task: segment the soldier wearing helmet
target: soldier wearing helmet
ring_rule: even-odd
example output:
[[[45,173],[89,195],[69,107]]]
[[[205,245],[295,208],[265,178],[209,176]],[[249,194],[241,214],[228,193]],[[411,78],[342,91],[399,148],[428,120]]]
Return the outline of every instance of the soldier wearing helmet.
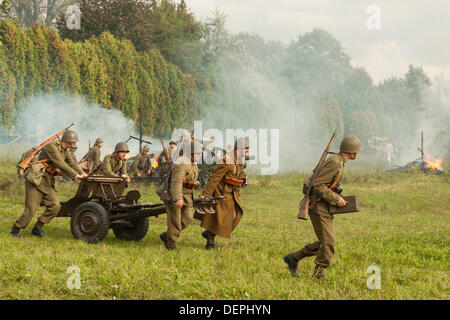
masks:
[[[136,156],[131,166],[130,170],[130,174],[134,175],[138,177],[141,177],[145,175],[149,175],[151,172],[152,167],[151,164],[151,159],[154,155],[149,155],[150,147],[147,145],[145,145],[142,150],[140,154],[136,155]]]
[[[198,171],[197,162],[201,157],[203,150],[202,145],[198,142],[194,140],[189,146],[182,156],[176,159],[173,163],[171,174],[171,178],[169,191],[170,199],[164,202],[167,214],[167,232],[160,234],[160,238],[164,243],[166,248],[169,250],[175,249],[177,242],[182,230],[191,224],[193,220],[193,213],[191,209],[194,204],[194,190],[199,186],[198,177],[199,169]]]
[[[91,172],[101,164],[101,150],[100,150],[103,146],[104,141],[100,138],[97,138],[94,145],[87,155],[88,167],[89,172]]]
[[[287,264],[292,275],[297,276],[297,265],[300,260],[306,257],[315,256],[315,269],[312,276],[317,279],[323,279],[326,268],[330,265],[335,249],[336,239],[334,229],[333,215],[328,212],[328,205],[340,206],[344,206],[348,203],[330,188],[341,180],[345,163],[349,160],[354,160],[362,148],[360,141],[356,136],[347,136],[342,140],[339,153],[333,154],[327,158],[315,179],[308,212],[316,234],[318,241],[308,244],[299,251],[286,255],[283,259]],[[304,192],[306,192],[306,187],[310,178],[306,179],[304,186]]]
[[[55,186],[55,176],[62,172],[66,176],[72,179],[78,178],[79,180],[87,176],[75,160],[70,150],[75,148],[78,141],[78,137],[75,131],[69,130],[62,135],[61,140],[55,140],[47,144],[42,150],[39,155],[38,160],[44,162],[35,164],[29,169],[25,177],[25,207],[23,213],[15,222],[11,232],[11,236],[16,237],[21,237],[19,233],[21,229],[26,228],[33,218],[41,203],[46,207],[45,211],[38,219],[32,230],[32,235],[41,237],[45,235],[42,230],[44,225],[49,223],[58,213],[60,209],[60,202],[57,196]]]
[[[106,177],[121,177],[129,183],[130,179],[127,172],[126,157],[127,153],[129,153],[129,148],[125,142],[120,142],[116,144],[114,152],[111,154],[106,155],[101,166],[101,170]]]
[[[249,141],[248,137],[242,137],[237,139],[232,150],[226,154],[220,163],[216,164],[200,197],[225,196],[223,200],[218,200],[217,208],[215,214],[211,214],[207,213],[201,217],[195,216],[202,221],[201,226],[206,230],[201,234],[207,240],[205,248],[208,250],[216,247],[215,240],[216,235],[227,238],[231,238],[231,234],[237,226],[243,215],[243,210],[239,192],[240,188],[247,185],[247,177],[244,168],[246,154],[249,152]]]

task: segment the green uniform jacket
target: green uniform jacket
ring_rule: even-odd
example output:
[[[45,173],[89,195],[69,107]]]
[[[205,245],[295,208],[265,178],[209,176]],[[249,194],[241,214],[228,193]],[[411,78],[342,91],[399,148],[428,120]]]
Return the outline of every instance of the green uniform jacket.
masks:
[[[87,158],[89,165],[90,170],[91,170],[97,167],[101,162],[101,151],[99,147],[98,146],[94,146],[90,151],[87,157]]]
[[[60,141],[56,140],[49,143],[40,153],[38,160],[42,160],[49,159],[48,164],[59,169],[69,178],[74,179],[77,174],[82,174],[83,172],[81,168],[75,160],[73,155],[69,149],[63,149]],[[55,177],[49,173],[45,172],[40,183],[37,187],[40,191],[46,194],[48,193],[50,188],[55,188]]]
[[[106,177],[120,177],[123,175],[127,175],[126,161],[124,160],[117,159],[116,154],[112,153],[113,154],[109,154],[105,157],[101,166],[102,171]]]
[[[130,174],[136,174],[136,176],[139,171],[142,175],[142,173],[147,171],[152,168],[151,167],[151,159],[149,154],[145,155],[145,156],[141,153],[139,153],[135,158],[130,169]]]
[[[339,154],[333,154],[326,159],[321,169],[316,177],[312,187],[313,191],[311,195],[310,202],[311,204],[319,199],[322,199],[310,210],[316,213],[329,215],[328,210],[328,203],[336,206],[340,196],[334,192],[329,188],[341,174],[342,176],[345,163],[344,158]],[[304,189],[304,193],[306,193],[306,188],[311,177],[309,177],[305,180]]]
[[[198,168],[196,163],[191,163],[190,157],[182,156],[176,160],[173,164],[172,172],[171,177],[171,182],[169,192],[171,199],[175,202],[179,200],[184,200],[185,206],[192,207],[194,198],[193,197],[193,189],[188,189],[183,187],[183,180],[193,181],[197,181],[198,175]]]
[[[228,238],[231,238],[231,234],[238,224],[243,215],[243,210],[239,194],[239,187],[231,186],[224,182],[224,176],[230,176],[239,179],[244,179],[246,174],[243,168],[243,164],[238,164],[236,157],[234,161],[224,156],[223,163],[215,165],[214,169],[201,195],[206,197],[217,196],[225,196],[224,200],[218,200],[216,214],[203,214],[201,226],[217,235]]]

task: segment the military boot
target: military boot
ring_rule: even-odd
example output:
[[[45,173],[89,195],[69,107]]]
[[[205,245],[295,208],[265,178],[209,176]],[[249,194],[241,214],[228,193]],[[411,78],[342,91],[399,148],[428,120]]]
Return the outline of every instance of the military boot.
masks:
[[[22,237],[19,232],[20,232],[20,228],[19,228],[14,225],[12,228],[11,233],[10,231],[10,236],[13,237],[18,238],[22,238]]]
[[[298,261],[293,253],[291,253],[289,254],[284,256],[283,259],[284,261],[288,266],[290,272],[293,276],[298,277],[297,267],[298,265]]]
[[[316,265],[315,269],[312,276],[314,279],[321,280],[325,278],[324,276],[326,267]]]
[[[168,243],[167,234],[164,232],[159,235],[160,239],[163,241],[165,246],[167,250],[172,250],[176,248],[174,248],[169,246]]]
[[[206,244],[205,249],[208,250],[216,248],[216,244],[214,243],[215,235],[215,234],[207,230],[205,230],[202,234],[203,237],[207,239],[207,243]]]
[[[42,227],[39,227],[38,223],[37,222],[36,224],[33,228],[31,232],[32,235],[40,237],[44,237],[45,235],[42,230]]]

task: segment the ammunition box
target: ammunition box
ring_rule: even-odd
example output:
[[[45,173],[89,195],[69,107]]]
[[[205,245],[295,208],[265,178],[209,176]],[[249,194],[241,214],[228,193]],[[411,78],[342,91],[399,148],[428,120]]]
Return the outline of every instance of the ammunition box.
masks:
[[[346,205],[342,207],[334,206],[330,204],[329,207],[329,213],[333,214],[350,213],[355,212],[359,212],[360,210],[359,200],[357,195],[353,195],[349,196],[344,196],[343,199],[348,202],[347,205]]]

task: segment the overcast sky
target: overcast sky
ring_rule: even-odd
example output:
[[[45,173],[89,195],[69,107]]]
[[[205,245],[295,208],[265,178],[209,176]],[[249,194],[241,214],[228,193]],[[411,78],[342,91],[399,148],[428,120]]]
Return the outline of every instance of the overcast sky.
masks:
[[[310,31],[316,27],[325,29],[341,42],[346,52],[351,56],[353,66],[364,66],[376,83],[393,75],[400,76],[406,72],[409,64],[420,65],[431,76],[444,75],[448,80],[450,76],[450,0],[393,0],[387,1],[343,0],[186,0],[187,5],[196,16],[201,19],[212,15],[216,8],[228,15],[228,28],[235,33],[242,31],[256,33],[268,40],[280,40],[287,44],[298,35]],[[380,10],[380,29],[368,29],[367,20],[373,17],[373,12],[367,13],[367,8],[375,4]]]

